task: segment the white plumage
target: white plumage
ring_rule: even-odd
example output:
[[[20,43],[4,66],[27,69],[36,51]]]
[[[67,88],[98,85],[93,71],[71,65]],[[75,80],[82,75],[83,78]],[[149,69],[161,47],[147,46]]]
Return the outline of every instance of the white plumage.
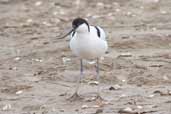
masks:
[[[106,40],[106,36],[104,30],[102,28],[98,27],[100,34],[100,38],[98,35],[97,28],[96,30],[95,26],[90,26],[90,31],[88,31],[87,26],[86,24],[82,24],[81,26],[80,24],[80,28],[79,26],[74,34],[74,36],[72,32],[70,43],[70,47],[73,53],[77,56],[83,59],[95,59],[104,55],[108,48],[107,42]]]

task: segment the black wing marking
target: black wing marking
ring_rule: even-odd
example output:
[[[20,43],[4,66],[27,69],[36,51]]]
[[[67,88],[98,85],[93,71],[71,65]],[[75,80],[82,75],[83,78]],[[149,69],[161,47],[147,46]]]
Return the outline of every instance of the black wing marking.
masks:
[[[75,34],[75,31],[74,30],[71,34],[72,38]]]
[[[94,26],[97,31],[97,35],[100,39],[101,34],[100,33],[100,29],[96,26]]]

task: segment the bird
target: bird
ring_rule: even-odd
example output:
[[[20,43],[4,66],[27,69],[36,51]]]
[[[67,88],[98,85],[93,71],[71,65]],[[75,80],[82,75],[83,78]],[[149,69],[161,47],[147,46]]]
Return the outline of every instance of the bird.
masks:
[[[99,74],[99,61],[100,57],[104,56],[108,49],[108,45],[106,39],[106,35],[104,31],[101,27],[89,25],[89,24],[85,19],[78,17],[79,18],[75,18],[72,22],[72,30],[62,37],[60,38],[63,38],[69,35],[70,35],[70,39],[69,46],[74,55],[75,55],[79,58],[80,64],[80,75],[77,81],[75,93],[69,98],[73,99],[80,98],[79,94],[78,96],[78,92],[80,85],[81,81],[83,77],[84,68],[83,67],[83,60],[96,60],[96,78],[98,82],[100,77]],[[97,98],[101,98],[99,89],[99,85],[98,84],[97,97]]]

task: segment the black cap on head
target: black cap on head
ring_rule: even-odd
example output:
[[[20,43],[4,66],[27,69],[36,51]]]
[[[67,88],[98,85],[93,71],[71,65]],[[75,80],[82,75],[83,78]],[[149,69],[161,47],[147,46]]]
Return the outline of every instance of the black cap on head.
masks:
[[[80,27],[78,26],[85,23],[88,27],[88,31],[90,32],[90,28],[88,23],[85,19],[79,18],[77,18],[73,20],[72,25],[73,29],[63,36],[58,38],[59,39],[65,38],[67,36],[73,32],[74,33],[76,32],[74,31],[78,28],[76,27]],[[73,35],[72,34],[72,36],[73,36]]]
[[[77,29],[75,28],[80,27],[78,26],[85,23],[88,27],[88,31],[90,31],[89,25],[87,21],[85,19],[79,18],[77,18],[73,20],[72,25],[73,29]]]

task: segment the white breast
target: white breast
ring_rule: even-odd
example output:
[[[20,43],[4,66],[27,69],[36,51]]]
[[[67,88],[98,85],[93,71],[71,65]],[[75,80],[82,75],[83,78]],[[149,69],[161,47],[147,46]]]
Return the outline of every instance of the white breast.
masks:
[[[97,35],[97,31],[94,27],[90,26],[90,32],[82,33],[75,33],[75,35],[71,38],[70,43],[70,47],[73,53],[77,56],[83,59],[95,59],[95,58],[103,56],[107,50],[108,46],[107,47],[107,43],[105,39],[105,35],[104,31],[100,28],[101,32],[101,36],[100,39]]]

